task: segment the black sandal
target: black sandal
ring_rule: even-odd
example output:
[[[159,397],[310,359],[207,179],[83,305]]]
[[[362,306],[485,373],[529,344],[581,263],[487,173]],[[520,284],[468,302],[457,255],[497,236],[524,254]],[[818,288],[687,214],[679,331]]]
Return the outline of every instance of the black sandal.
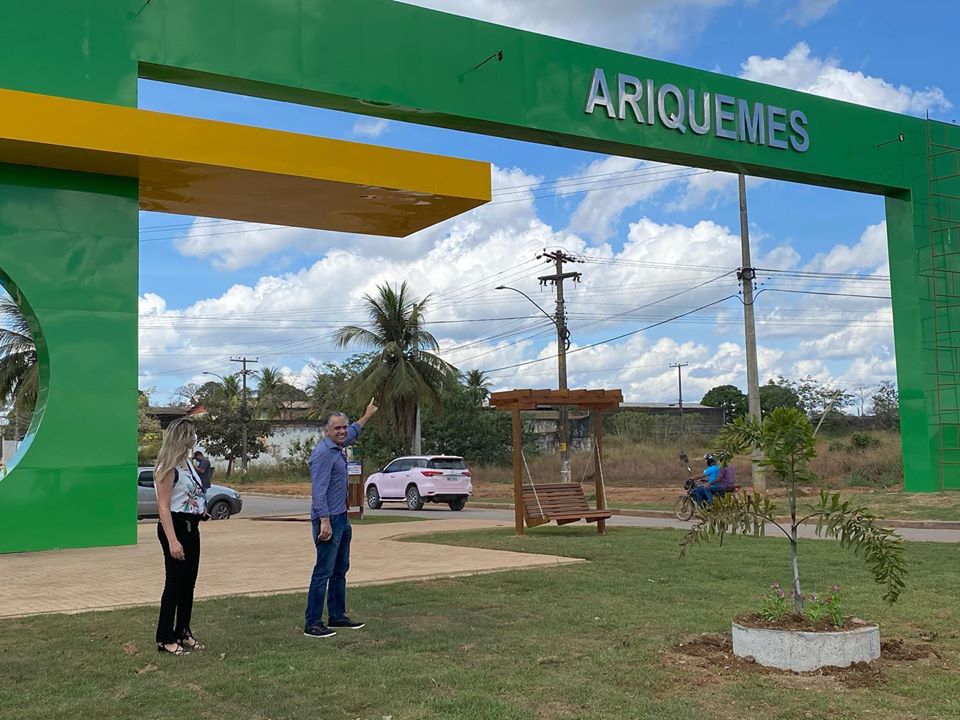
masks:
[[[189,654],[189,650],[187,650],[179,643],[157,643],[157,648],[158,652],[167,653],[176,656],[181,656]],[[175,649],[171,650],[166,646],[171,644],[175,645]]]
[[[181,639],[180,643],[186,651],[195,650],[201,651],[206,649],[205,645],[194,637],[192,633],[188,633]]]

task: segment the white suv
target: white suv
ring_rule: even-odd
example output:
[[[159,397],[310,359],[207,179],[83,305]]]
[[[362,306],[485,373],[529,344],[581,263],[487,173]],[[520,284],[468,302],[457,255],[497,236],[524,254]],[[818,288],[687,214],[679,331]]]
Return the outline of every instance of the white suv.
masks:
[[[472,494],[471,472],[466,468],[462,456],[410,456],[397,458],[389,463],[380,471],[371,475],[363,485],[368,507],[373,510],[379,509],[385,501],[404,501],[410,510],[421,510],[425,502],[447,503],[452,510],[461,511]]]

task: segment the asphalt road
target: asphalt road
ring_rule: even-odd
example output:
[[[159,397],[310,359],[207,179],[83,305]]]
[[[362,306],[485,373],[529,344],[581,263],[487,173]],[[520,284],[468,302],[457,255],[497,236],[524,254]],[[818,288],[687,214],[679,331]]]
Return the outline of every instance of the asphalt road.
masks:
[[[435,520],[497,519],[512,522],[514,516],[512,510],[493,510],[467,507],[460,512],[453,512],[445,505],[426,504],[422,511],[412,511],[404,509],[401,503],[386,503],[382,509],[375,511],[365,509],[365,513],[388,515],[396,515]],[[255,517],[304,514],[310,512],[310,501],[306,499],[250,495],[243,495],[243,511],[239,517]],[[939,529],[898,528],[898,533],[906,540],[953,543],[960,543],[960,529]],[[687,529],[691,524],[673,519],[629,516],[615,516],[606,522],[612,526]],[[801,537],[815,537],[812,526],[801,527]],[[768,525],[767,534],[773,536],[781,531]]]

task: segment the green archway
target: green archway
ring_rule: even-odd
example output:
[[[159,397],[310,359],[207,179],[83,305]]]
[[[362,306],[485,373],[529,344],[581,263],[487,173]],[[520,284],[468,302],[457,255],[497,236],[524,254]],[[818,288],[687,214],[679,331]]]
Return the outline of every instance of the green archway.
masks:
[[[187,0],[58,0],[16,6],[0,31],[0,83],[8,89],[135,107],[138,76],[487,134],[884,195],[886,202],[906,488],[916,492],[960,487],[960,348],[953,339],[960,328],[960,281],[960,129],[949,126],[381,0],[224,0],[210,4]],[[133,542],[136,390],[137,228],[138,185],[131,179],[11,164],[0,166],[0,266],[31,302],[48,341],[51,368],[43,423],[15,469],[0,484],[0,551]],[[24,163],[23,157],[8,152],[5,116],[0,115],[0,162]],[[501,50],[502,60],[471,69]]]

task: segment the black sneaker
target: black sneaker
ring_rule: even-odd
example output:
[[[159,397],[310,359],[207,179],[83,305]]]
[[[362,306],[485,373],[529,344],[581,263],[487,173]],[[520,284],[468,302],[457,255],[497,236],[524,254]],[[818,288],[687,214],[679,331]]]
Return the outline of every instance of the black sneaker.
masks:
[[[345,616],[339,620],[329,622],[329,626],[332,628],[345,628],[354,630],[358,630],[365,627],[365,623],[352,621],[349,617]]]
[[[304,632],[304,636],[312,638],[326,638],[335,636],[337,633],[321,623],[321,624],[305,627]]]

